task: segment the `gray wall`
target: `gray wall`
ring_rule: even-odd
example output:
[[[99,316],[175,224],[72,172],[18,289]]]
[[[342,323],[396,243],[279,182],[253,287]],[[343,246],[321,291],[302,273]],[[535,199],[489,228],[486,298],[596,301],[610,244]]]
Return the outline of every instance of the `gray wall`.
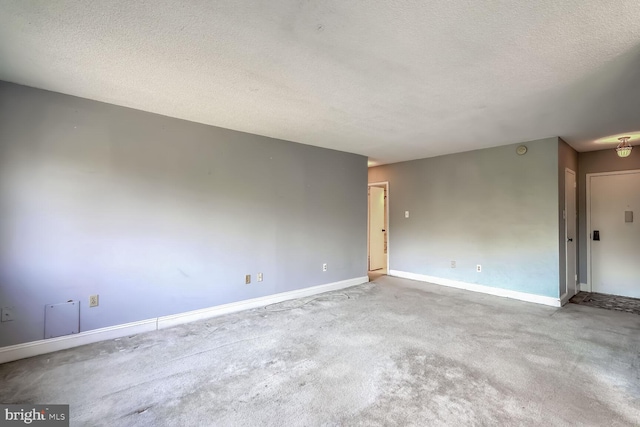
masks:
[[[578,180],[578,153],[563,140],[558,137],[558,197],[559,245],[559,294],[562,295],[566,286],[566,231],[564,225],[563,213],[565,208],[565,167],[576,173],[576,184]],[[576,248],[578,248],[579,240],[576,235]],[[577,199],[576,197],[576,211],[578,210]]]
[[[640,170],[640,145],[632,150],[631,156],[624,158],[619,158],[616,153],[613,147],[604,150],[588,152],[583,152],[578,154],[578,167],[579,171],[578,178],[579,240],[579,283],[587,284],[587,246],[589,240],[587,226],[586,185],[586,174],[594,173],[629,170]]]
[[[389,181],[390,230],[389,239],[390,269],[422,274],[552,297],[559,297],[558,137],[525,143],[529,149],[527,155],[519,156],[514,152],[518,144],[369,168],[369,182]],[[475,270],[476,264],[482,264],[483,271],[478,274]],[[450,260],[456,260],[457,268],[450,268]],[[404,219],[405,210],[410,211],[410,218]]]
[[[0,346],[43,339],[44,304],[81,300],[81,331],[197,309],[366,275],[367,203],[367,161],[365,157],[212,127],[64,95],[0,82],[0,306],[15,306],[16,321],[0,323]],[[88,309],[87,303],[90,294],[100,294],[100,307]],[[244,285],[244,274],[254,275],[253,284]],[[264,272],[264,282],[256,284],[255,274]],[[325,261],[330,268],[324,273],[320,270]]]

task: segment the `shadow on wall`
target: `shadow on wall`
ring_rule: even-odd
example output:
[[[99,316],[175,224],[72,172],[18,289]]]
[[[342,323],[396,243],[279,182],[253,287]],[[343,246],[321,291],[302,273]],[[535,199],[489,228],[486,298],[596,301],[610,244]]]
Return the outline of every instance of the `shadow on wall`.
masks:
[[[16,307],[16,320],[9,329],[4,323],[0,346],[42,338],[44,305],[75,299],[85,302],[91,294],[100,294],[100,307],[81,311],[82,331],[354,278],[366,276],[366,157],[236,132],[12,84],[0,83],[0,302]],[[254,274],[253,286],[244,286],[244,274]],[[265,280],[257,286],[254,276],[263,272]],[[322,272],[322,263],[328,263],[328,272]]]

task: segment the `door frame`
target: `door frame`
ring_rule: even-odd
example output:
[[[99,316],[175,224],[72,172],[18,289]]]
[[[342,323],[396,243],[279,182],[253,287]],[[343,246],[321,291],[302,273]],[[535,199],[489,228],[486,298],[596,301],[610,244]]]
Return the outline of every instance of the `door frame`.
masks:
[[[386,270],[388,274],[389,268],[390,240],[390,219],[389,212],[390,196],[389,181],[383,181],[381,182],[376,182],[368,183],[367,191],[369,195],[369,188],[373,186],[378,187],[384,186],[385,190],[385,219],[386,217],[385,225],[387,246],[386,259]],[[370,252],[369,254],[370,244],[370,221],[369,202],[368,198],[367,211],[367,271],[369,271],[370,264],[369,262]]]
[[[579,229],[577,220],[578,206],[577,175],[575,171],[569,168],[565,168],[564,173],[564,180],[565,184],[564,193],[564,217],[565,263],[565,286],[566,292],[561,296],[561,300],[567,300],[577,294],[578,290],[578,282],[577,277],[579,268],[578,255],[578,247],[577,249]],[[568,239],[568,226],[570,219],[568,216],[568,203],[566,189],[566,179],[567,173],[573,174],[574,190],[573,192],[574,196],[574,219],[574,228],[573,245],[575,253],[574,258],[574,284],[573,288],[577,292],[573,295],[568,295],[569,283],[568,279],[569,254],[567,237]]]
[[[640,173],[640,169],[633,169],[635,170],[612,171],[608,172],[590,173],[586,173],[586,227],[587,247],[587,282],[588,292],[592,292],[592,273],[591,250],[592,239],[591,238],[591,178],[594,177],[612,175],[623,175]]]

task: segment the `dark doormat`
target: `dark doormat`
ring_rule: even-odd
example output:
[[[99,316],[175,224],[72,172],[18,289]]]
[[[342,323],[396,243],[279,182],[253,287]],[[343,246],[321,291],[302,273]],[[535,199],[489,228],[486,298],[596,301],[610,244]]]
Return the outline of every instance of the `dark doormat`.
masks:
[[[591,293],[582,291],[569,300],[569,302],[577,304],[606,309],[627,312],[640,315],[640,299],[597,293]]]

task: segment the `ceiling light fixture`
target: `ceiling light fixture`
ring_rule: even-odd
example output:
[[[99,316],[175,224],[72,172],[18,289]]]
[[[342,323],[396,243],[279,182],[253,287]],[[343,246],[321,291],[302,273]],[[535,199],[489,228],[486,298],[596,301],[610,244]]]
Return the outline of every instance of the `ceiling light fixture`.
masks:
[[[630,137],[626,136],[624,137],[617,138],[620,142],[617,147],[616,150],[618,156],[622,158],[627,157],[629,156],[632,150],[632,146],[630,145],[628,141],[629,141]]]

